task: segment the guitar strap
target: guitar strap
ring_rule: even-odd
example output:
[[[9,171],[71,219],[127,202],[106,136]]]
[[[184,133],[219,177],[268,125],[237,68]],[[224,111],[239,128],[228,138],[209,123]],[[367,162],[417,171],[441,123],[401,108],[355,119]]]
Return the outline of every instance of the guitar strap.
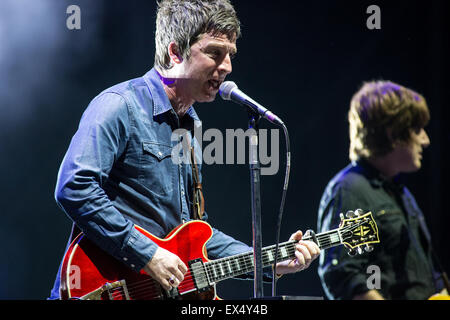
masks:
[[[192,203],[193,218],[197,220],[202,220],[204,215],[204,200],[198,167],[195,155],[195,151],[193,146],[187,134],[186,135],[187,140],[188,138],[189,143],[191,163],[192,170],[193,184],[192,186],[193,190],[193,205]],[[69,244],[73,242],[73,241],[82,231],[77,227],[75,223],[73,223],[71,232],[69,240]]]
[[[204,213],[204,198],[202,190],[202,186],[198,169],[198,167],[195,155],[194,147],[191,144],[190,148],[191,162],[193,182],[193,187],[192,185],[193,191],[193,215],[194,219],[202,220]]]

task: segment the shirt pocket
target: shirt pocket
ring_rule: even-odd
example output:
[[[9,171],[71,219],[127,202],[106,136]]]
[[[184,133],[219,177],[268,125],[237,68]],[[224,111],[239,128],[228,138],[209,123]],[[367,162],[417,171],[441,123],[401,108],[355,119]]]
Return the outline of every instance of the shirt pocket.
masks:
[[[143,141],[142,144],[141,171],[139,178],[140,183],[154,193],[165,196],[171,194],[174,189],[174,180],[176,175],[177,165],[172,162],[172,146],[159,143],[160,142]]]
[[[380,233],[380,240],[382,245],[387,253],[400,255],[405,253],[408,249],[409,245],[409,240],[408,229],[406,221],[404,214],[400,209],[396,208],[387,208],[387,209],[376,212],[375,217],[378,225],[378,229]]]

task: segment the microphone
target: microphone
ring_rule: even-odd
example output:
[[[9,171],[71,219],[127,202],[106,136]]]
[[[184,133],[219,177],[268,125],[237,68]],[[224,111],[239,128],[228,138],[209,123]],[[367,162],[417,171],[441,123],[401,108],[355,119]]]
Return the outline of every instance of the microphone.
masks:
[[[221,84],[219,89],[219,93],[223,100],[230,100],[236,103],[250,107],[253,111],[257,113],[261,116],[274,124],[283,126],[284,124],[282,120],[277,116],[267,109],[252,99],[240,90],[234,82],[230,81],[226,81]]]

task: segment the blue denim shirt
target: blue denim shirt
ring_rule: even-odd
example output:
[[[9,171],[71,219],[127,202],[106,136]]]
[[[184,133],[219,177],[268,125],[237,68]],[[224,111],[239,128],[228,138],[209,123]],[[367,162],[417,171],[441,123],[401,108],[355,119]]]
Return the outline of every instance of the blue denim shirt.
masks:
[[[159,238],[164,238],[170,231],[183,222],[191,219],[192,180],[192,165],[178,161],[174,161],[172,151],[181,143],[172,132],[181,128],[192,130],[200,120],[192,106],[182,119],[178,118],[165,92],[158,72],[153,68],[142,77],[127,81],[107,89],[94,98],[85,111],[59,170],[55,195],[58,204],[90,240],[135,271],[140,271],[151,259],[158,246],[134,228],[135,223]],[[250,247],[213,228],[213,236],[207,244],[208,258],[213,259],[250,251]],[[56,299],[59,295],[59,273],[51,297]],[[196,151],[198,157],[201,150],[197,146]],[[203,220],[207,220],[206,213]]]

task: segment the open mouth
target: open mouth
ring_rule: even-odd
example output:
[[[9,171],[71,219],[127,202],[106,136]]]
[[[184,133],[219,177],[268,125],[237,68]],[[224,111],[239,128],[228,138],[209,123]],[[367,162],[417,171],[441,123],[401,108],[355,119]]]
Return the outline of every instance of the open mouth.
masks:
[[[219,90],[219,89],[221,82],[217,80],[209,80],[208,82],[211,88],[215,90]]]

